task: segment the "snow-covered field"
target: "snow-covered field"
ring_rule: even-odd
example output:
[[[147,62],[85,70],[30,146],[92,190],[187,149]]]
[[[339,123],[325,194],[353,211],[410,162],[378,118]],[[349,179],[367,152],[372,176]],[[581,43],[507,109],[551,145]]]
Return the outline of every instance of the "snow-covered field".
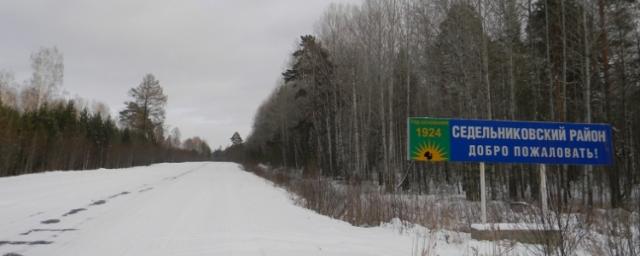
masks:
[[[253,174],[242,171],[235,163],[183,163],[179,164],[164,164],[126,169],[68,172],[53,172],[4,178],[0,178],[0,255],[173,255],[406,255],[411,255],[416,243],[415,235],[400,234],[397,229],[389,227],[361,228],[317,214],[294,204],[287,193]]]

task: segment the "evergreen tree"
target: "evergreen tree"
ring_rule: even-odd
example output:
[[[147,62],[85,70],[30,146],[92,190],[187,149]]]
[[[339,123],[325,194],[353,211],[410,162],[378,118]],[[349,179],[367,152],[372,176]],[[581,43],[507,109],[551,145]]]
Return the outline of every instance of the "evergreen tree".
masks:
[[[125,102],[125,109],[120,112],[120,121],[124,126],[141,133],[149,140],[155,140],[159,129],[163,129],[165,114],[165,107],[168,97],[164,94],[159,82],[152,74],[146,74],[139,86],[130,90],[129,95],[133,100]]]
[[[304,156],[303,160],[312,171],[318,168],[333,174],[332,169],[332,155],[325,158],[318,158],[319,154],[324,149],[331,151],[333,137],[331,129],[334,119],[331,118],[333,113],[330,105],[333,92],[332,82],[334,65],[330,61],[328,52],[314,36],[307,35],[302,37],[299,47],[293,54],[293,65],[282,74],[286,86],[292,87],[295,92],[294,98],[297,111],[300,111],[299,120],[292,121],[295,125],[292,132],[300,138],[300,149]]]
[[[239,145],[243,143],[243,139],[241,137],[238,132],[235,132],[231,138],[230,138],[233,145]]]

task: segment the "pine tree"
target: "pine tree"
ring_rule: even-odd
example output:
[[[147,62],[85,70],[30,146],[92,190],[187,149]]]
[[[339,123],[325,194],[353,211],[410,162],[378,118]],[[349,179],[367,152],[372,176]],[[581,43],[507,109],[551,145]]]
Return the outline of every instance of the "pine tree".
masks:
[[[125,102],[125,109],[120,112],[120,121],[124,126],[141,133],[145,136],[147,140],[154,140],[157,129],[163,127],[165,116],[165,106],[167,102],[167,96],[164,94],[159,82],[152,74],[147,74],[139,86],[130,90],[129,93],[133,100]]]
[[[304,164],[312,169],[320,168],[321,170],[326,171],[334,175],[333,164],[333,132],[331,128],[335,120],[331,118],[334,113],[331,108],[331,100],[334,92],[331,85],[333,76],[334,65],[330,61],[328,52],[314,36],[306,35],[301,37],[299,48],[293,53],[293,65],[282,75],[286,86],[295,87],[295,100],[302,117],[296,124],[294,129],[300,140],[301,150],[304,154]],[[325,158],[318,158],[323,153],[327,153]]]
[[[231,138],[230,138],[233,145],[239,145],[243,143],[243,139],[241,137],[238,132],[235,132]]]

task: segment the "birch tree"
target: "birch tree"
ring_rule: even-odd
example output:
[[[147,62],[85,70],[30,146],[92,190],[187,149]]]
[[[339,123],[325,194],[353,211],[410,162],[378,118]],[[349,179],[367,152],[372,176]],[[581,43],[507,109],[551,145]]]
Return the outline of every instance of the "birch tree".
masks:
[[[31,67],[33,70],[32,76],[29,82],[30,86],[34,88],[35,106],[26,106],[26,108],[32,110],[37,109],[57,94],[63,82],[64,70],[64,61],[62,53],[55,47],[50,48],[42,48],[31,55]]]

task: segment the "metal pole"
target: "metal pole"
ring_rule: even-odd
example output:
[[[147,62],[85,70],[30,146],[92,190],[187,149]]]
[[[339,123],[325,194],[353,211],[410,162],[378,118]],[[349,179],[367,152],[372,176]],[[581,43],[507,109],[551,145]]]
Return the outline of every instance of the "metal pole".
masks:
[[[540,186],[541,206],[543,216],[547,216],[546,215],[548,209],[547,200],[546,177],[546,165],[541,163],[540,168]]]
[[[485,176],[485,163],[481,161],[480,166],[480,176],[481,196],[481,219],[483,224],[487,224],[486,204],[486,197]]]

